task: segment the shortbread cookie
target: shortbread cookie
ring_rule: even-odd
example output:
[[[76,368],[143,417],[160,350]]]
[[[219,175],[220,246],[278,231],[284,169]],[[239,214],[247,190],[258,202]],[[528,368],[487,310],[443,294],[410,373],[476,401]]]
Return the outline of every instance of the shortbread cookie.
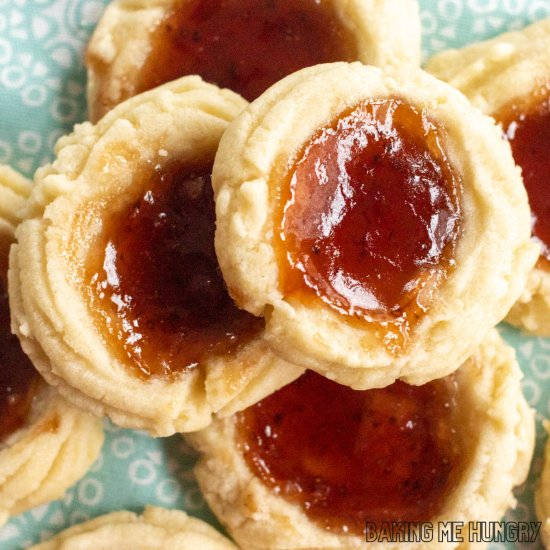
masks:
[[[541,536],[546,547],[550,548],[550,442],[547,442],[544,454],[544,460],[540,477],[535,493],[535,508],[538,519],[542,522],[541,529]],[[550,432],[550,423],[545,421],[544,426],[547,432]]]
[[[24,177],[8,166],[4,165],[0,165],[0,278],[5,282],[8,266],[9,249],[13,240],[13,235],[16,227],[20,220],[19,214],[24,207],[31,188],[31,183]]]
[[[530,218],[526,195],[508,147],[493,122],[471,107],[461,94],[418,69],[392,74],[358,64],[335,63],[302,70],[281,81],[249,106],[229,127],[220,144],[212,173],[217,212],[216,249],[226,283],[237,304],[254,314],[266,316],[266,334],[272,348],[279,355],[357,389],[385,386],[398,378],[417,385],[442,376],[458,368],[519,296],[539,249],[530,239]]]
[[[14,229],[20,221],[20,213],[24,206],[31,189],[31,184],[27,179],[7,165],[0,165],[0,219],[3,224],[8,224]]]
[[[229,413],[251,404],[297,377],[301,371],[272,355],[263,339],[264,321],[236,308],[226,292],[214,251],[214,207],[210,182],[211,168],[218,141],[229,122],[247,103],[231,91],[222,91],[195,76],[184,78],[122,104],[95,126],[85,123],[57,144],[57,161],[38,172],[26,219],[18,229],[19,243],[12,254],[14,325],[26,351],[37,356],[36,365],[47,381],[75,403],[99,415],[106,414],[121,426],[145,429],[160,436],[207,426],[214,412]]]
[[[49,541],[34,546],[29,550],[194,550],[237,550],[236,546],[205,522],[188,516],[185,512],[148,506],[141,516],[125,511],[114,512],[72,527],[62,532]]]
[[[521,373],[512,349],[503,342],[495,331],[460,369],[448,377],[420,386],[409,386],[400,381],[381,389],[357,391],[337,384],[309,371],[296,381],[248,409],[224,420],[217,420],[206,430],[186,436],[203,455],[195,470],[201,488],[211,508],[243,550],[307,549],[410,549],[457,548],[457,543],[442,544],[438,530],[445,522],[464,522],[463,537],[468,542],[468,521],[497,521],[515,501],[512,490],[526,478],[534,446],[534,416],[520,390]],[[372,542],[384,526],[396,521],[434,526],[432,541],[422,532],[420,541]]]
[[[428,64],[428,70],[459,89],[479,108],[486,114],[493,116],[501,126],[504,134],[511,145],[514,158],[523,171],[523,177],[533,215],[533,238],[541,244],[541,256],[536,266],[530,273],[525,290],[507,317],[508,321],[534,334],[550,336],[550,219],[548,212],[550,205],[550,145],[550,60],[547,55],[550,44],[550,19],[546,19],[518,32],[506,33],[492,40],[469,46],[463,49],[444,52],[434,57]]]
[[[70,405],[42,380],[30,361],[23,352],[16,337],[11,334],[6,274],[8,249],[14,238],[13,230],[19,221],[18,213],[23,208],[30,189],[30,182],[7,167],[0,166],[0,290],[0,526],[8,517],[48,501],[62,496],[65,490],[83,475],[99,454],[103,439],[103,434],[100,421]]]
[[[90,118],[94,122],[124,99],[184,75],[198,74],[207,81],[233,90],[249,100],[254,99],[270,86],[288,74],[305,67],[333,61],[358,61],[378,65],[418,65],[420,61],[420,23],[417,3],[412,0],[214,0],[206,3],[201,0],[114,0],[107,8],[89,44],[87,56],[88,74],[88,99]]]

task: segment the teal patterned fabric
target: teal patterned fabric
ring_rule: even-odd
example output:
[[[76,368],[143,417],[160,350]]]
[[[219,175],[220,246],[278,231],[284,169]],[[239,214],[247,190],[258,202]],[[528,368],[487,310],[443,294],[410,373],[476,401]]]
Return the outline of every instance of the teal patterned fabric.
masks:
[[[58,137],[86,118],[83,55],[86,43],[108,0],[0,0],[0,163],[6,163],[30,177],[36,168],[51,159],[53,147]],[[146,503],[172,508],[181,508],[218,526],[202,499],[192,473],[195,457],[180,436],[156,440],[140,432],[118,429],[106,421],[107,437],[101,456],[86,477],[69,490],[64,499],[45,505],[14,518],[0,530],[0,550],[16,550],[45,539],[68,526],[110,511],[121,509],[140,511]],[[550,15],[550,0],[421,0],[424,59],[438,51],[491,37],[507,30],[521,28],[531,22]],[[503,324],[501,331],[507,341],[514,346],[525,374],[523,386],[526,397],[537,412],[537,451],[528,482],[518,492],[519,503],[516,509],[507,515],[510,520],[534,520],[532,499],[534,482],[540,471],[542,447],[545,439],[541,425],[542,418],[550,416],[550,340],[525,336]],[[494,549],[523,548],[519,546],[492,545]],[[543,547],[538,544],[528,546],[532,550]]]

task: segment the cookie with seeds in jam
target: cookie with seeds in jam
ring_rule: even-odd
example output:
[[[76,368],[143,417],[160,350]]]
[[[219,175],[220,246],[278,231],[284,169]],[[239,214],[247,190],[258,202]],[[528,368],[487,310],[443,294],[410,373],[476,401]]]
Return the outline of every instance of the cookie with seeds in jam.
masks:
[[[263,337],[264,321],[238,308],[227,293],[214,250],[215,213],[211,177],[213,158],[220,138],[229,121],[247,105],[245,101],[231,91],[221,90],[193,75],[130,99],[95,125],[85,124],[57,144],[57,161],[38,172],[27,218],[18,229],[19,242],[13,253],[14,291],[20,298],[14,310],[15,328],[44,359],[36,362],[37,368],[65,397],[97,415],[105,414],[122,426],[144,429],[158,436],[199,429],[207,425],[214,414],[231,413],[258,400],[301,374],[301,368],[288,364],[271,353]]]
[[[147,506],[141,515],[126,511],[116,511],[73,526],[63,531],[48,541],[32,546],[30,550],[83,550],[90,548],[97,550],[110,550],[114,548],[131,548],[135,550],[176,550],[188,548],[207,550],[237,550],[234,544],[204,521],[187,515],[184,511],[166,509],[154,506]]]
[[[357,64],[335,63],[309,68],[291,75],[265,93],[232,122],[222,139],[215,159],[213,176],[217,213],[216,246],[220,265],[231,295],[240,307],[266,318],[266,332],[271,348],[282,357],[356,389],[378,388],[399,379],[418,385],[450,373],[462,364],[492,327],[503,318],[520,293],[537,254],[529,238],[529,211],[525,192],[511,154],[497,127],[469,105],[461,94],[418,69],[395,73]]]
[[[10,306],[8,294],[8,261],[9,249],[15,239],[14,233],[30,191],[30,182],[7,166],[0,165],[0,412],[0,521],[0,525],[11,516],[59,497],[86,472],[98,455],[103,441],[101,422],[69,404],[44,382],[23,350],[17,337],[12,334],[10,324]]]
[[[521,169],[531,208],[531,227],[533,241],[540,245],[540,256],[534,268],[529,275],[525,289],[507,316],[506,320],[532,334],[550,337],[550,170],[548,146],[550,135],[550,64],[547,53],[550,42],[550,19],[544,19],[520,31],[507,33],[490,40],[469,46],[461,50],[453,50],[436,55],[428,64],[427,70],[459,89],[484,113],[493,117],[502,129],[503,136],[510,144],[515,161]]]
[[[534,448],[534,414],[522,396],[520,370],[512,350],[493,330],[472,357],[451,375],[420,386],[411,386],[399,381],[382,389],[356,390],[340,385],[311,371],[256,404],[228,418],[217,420],[203,431],[185,436],[203,454],[194,471],[210,507],[243,550],[363,548],[428,549],[443,535],[438,530],[445,521],[459,521],[464,523],[463,537],[468,540],[468,524],[480,518],[497,521],[515,501],[512,490],[525,480]],[[410,527],[410,531],[376,542],[394,521]],[[420,530],[427,525],[433,526],[432,539]],[[443,548],[458,548],[460,544],[449,541]]]
[[[108,6],[91,39],[87,53],[88,79],[88,102],[91,121],[96,121],[116,105],[129,97],[185,75],[198,74],[206,81],[234,91],[251,101],[280,79],[302,68],[332,61],[357,61],[377,65],[418,65],[420,61],[420,21],[417,3],[411,0],[244,0],[116,0]]]

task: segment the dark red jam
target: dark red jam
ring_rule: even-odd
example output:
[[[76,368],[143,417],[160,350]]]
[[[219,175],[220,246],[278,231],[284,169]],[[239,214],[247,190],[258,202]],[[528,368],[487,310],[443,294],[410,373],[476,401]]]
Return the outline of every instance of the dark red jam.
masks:
[[[544,265],[550,267],[550,235],[550,102],[549,91],[546,87],[527,102],[515,102],[503,109],[496,117],[503,125],[504,132],[511,145],[514,158],[517,164],[522,168],[524,184],[528,194],[532,215],[532,231],[534,238],[542,245],[541,258],[545,260]]]
[[[311,519],[331,532],[363,535],[366,521],[374,523],[397,521],[424,522],[436,517],[456,483],[462,467],[463,450],[457,411],[458,383],[453,376],[416,387],[399,382],[382,389],[355,391],[311,372],[307,372],[298,380],[237,415],[237,442],[251,471],[278,495],[300,506]]]
[[[253,100],[274,83],[300,69],[321,63],[337,61],[353,61],[357,59],[356,43],[348,29],[340,22],[330,0],[185,0],[177,3],[152,32],[150,52],[137,78],[134,95],[185,75],[198,74],[206,81],[234,90],[248,100]],[[102,73],[107,67],[90,57],[88,61]],[[114,105],[102,105],[99,109],[101,116]]]
[[[447,158],[443,146],[443,131],[423,113],[399,99],[382,99],[361,103],[348,110],[315,134],[300,153],[284,178],[279,230],[276,236],[282,286],[287,297],[312,292],[341,313],[376,321],[390,321],[421,316],[426,311],[440,282],[454,263],[453,254],[460,233],[461,219],[461,180]]]
[[[237,308],[229,296],[218,265],[214,249],[215,214],[210,175],[212,165],[191,167],[174,164],[168,168],[153,167],[135,201],[105,219],[103,230],[88,261],[87,276],[91,308],[96,311],[99,331],[109,334],[123,362],[132,366],[143,376],[167,374],[193,369],[208,356],[230,354],[263,329],[263,321]]]
[[[10,316],[8,295],[2,282],[0,280],[0,441],[1,441],[24,425],[27,419],[39,379],[39,375],[28,358],[22,350],[18,338],[11,333],[10,326]]]

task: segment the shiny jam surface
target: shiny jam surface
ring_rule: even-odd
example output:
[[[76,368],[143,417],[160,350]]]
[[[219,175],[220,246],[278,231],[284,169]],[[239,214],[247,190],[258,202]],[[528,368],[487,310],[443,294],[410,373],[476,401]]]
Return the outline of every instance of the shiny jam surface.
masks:
[[[443,132],[423,113],[399,99],[382,99],[361,103],[348,110],[313,136],[283,177],[279,222],[275,240],[279,261],[282,287],[286,296],[299,295],[303,298],[312,291],[330,306],[343,313],[377,321],[410,320],[423,314],[430,304],[437,286],[454,262],[453,253],[461,228],[461,179],[450,164],[443,148]]]
[[[23,425],[27,418],[39,379],[39,375],[28,358],[22,350],[17,337],[12,334],[10,328],[10,315],[7,291],[0,280],[0,442]]]
[[[145,62],[139,78],[137,92],[143,91],[187,74],[198,74],[209,82],[232,89],[248,100],[253,100],[270,86],[284,77],[302,68],[326,62],[339,61],[354,61],[357,57],[357,48],[349,32],[338,20],[329,0],[186,0],[178,3],[154,31],[151,52]]]
[[[298,380],[237,415],[237,442],[251,471],[277,494],[291,502],[299,504],[308,516],[329,531],[362,535],[366,521],[378,524],[391,521],[429,521],[437,515],[450,492],[455,487],[462,468],[463,451],[457,415],[458,381],[452,376],[417,387],[398,382],[383,389],[357,391],[337,384],[312,372],[307,372]]]
[[[103,230],[95,244],[95,250],[88,256],[87,277],[91,308],[95,311],[99,330],[109,334],[120,359],[142,376],[168,374],[192,369],[208,356],[231,354],[263,328],[263,321],[237,308],[229,296],[223,281],[214,250],[215,211],[210,177],[212,165],[189,167],[175,163],[167,168],[151,167],[151,173],[144,177],[145,183],[137,200],[105,219]]]
[[[536,240],[540,243],[542,248],[541,257],[545,260],[544,265],[550,269],[550,252],[550,102],[550,91],[548,87],[544,87],[525,103],[512,103],[495,116],[502,123],[505,134],[511,145],[514,158],[516,162],[522,169],[524,183],[528,194],[532,215],[532,233]]]

